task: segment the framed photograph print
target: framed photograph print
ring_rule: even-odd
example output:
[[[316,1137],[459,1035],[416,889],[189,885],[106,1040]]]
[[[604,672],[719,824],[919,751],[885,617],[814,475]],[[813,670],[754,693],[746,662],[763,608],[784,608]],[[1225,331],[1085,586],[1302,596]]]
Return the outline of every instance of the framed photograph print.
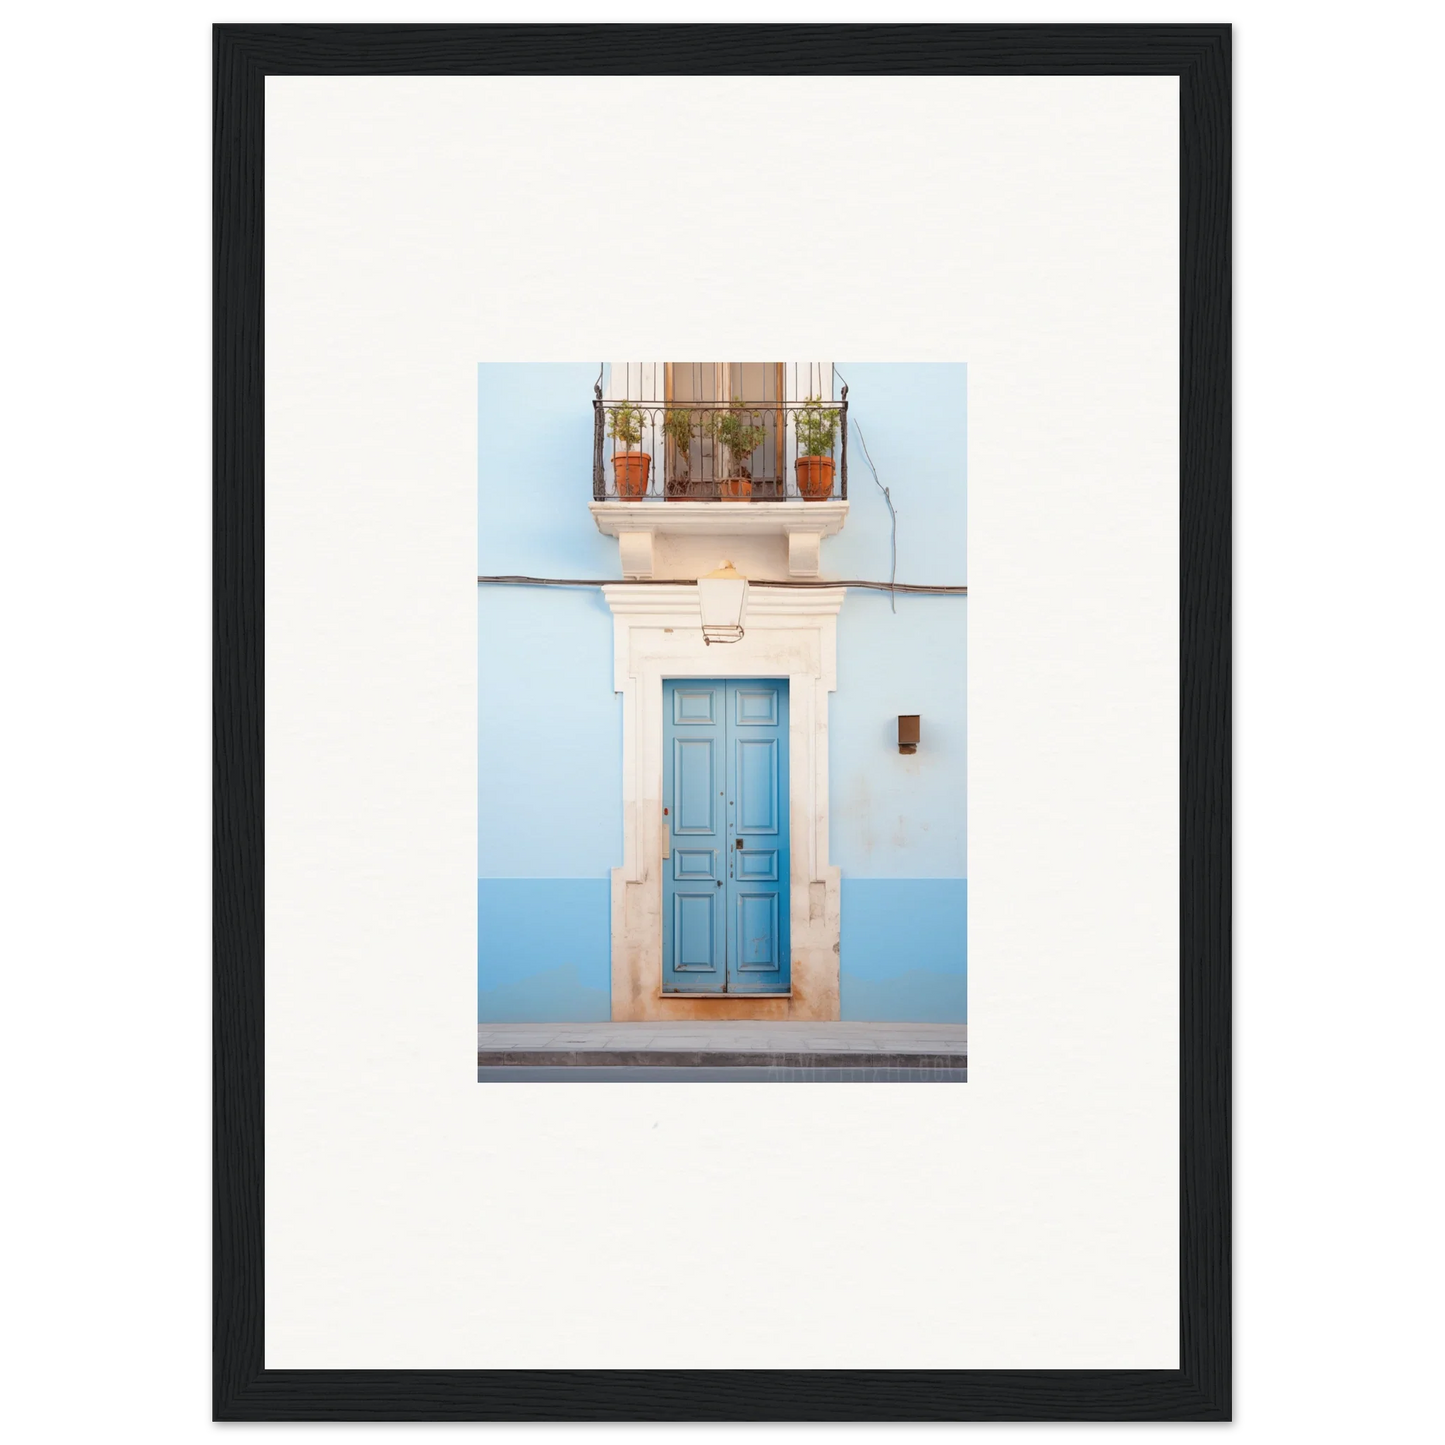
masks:
[[[1221,1420],[1229,1419],[1230,32],[1228,26],[224,25],[215,27],[215,1417],[222,1420]]]

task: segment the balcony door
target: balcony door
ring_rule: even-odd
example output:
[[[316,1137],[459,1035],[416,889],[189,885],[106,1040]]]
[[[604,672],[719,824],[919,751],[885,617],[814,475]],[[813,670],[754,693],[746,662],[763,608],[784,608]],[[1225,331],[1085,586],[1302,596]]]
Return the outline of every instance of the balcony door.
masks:
[[[725,485],[730,477],[747,479],[751,501],[774,501],[798,496],[791,474],[796,447],[787,411],[812,398],[833,401],[835,377],[831,362],[612,362],[605,366],[603,400],[609,407],[626,401],[637,409],[643,433],[639,449],[653,458],[648,494],[676,500],[714,501],[734,498]],[[747,423],[763,428],[759,444],[739,463],[702,425],[729,407],[735,399],[744,406]],[[693,434],[684,441],[677,433],[690,421]],[[678,417],[670,430],[666,424],[670,413],[694,413]]]
[[[672,432],[667,435],[665,457],[667,496],[700,500],[727,499],[725,484],[728,478],[747,478],[751,485],[750,500],[781,500],[786,490],[786,437],[782,404],[785,397],[785,364],[780,362],[664,362],[665,399],[669,413],[694,409],[694,434],[686,449]],[[705,423],[735,403],[741,403],[747,424],[763,427],[763,438],[755,450],[742,459],[731,456],[727,448],[708,435]]]

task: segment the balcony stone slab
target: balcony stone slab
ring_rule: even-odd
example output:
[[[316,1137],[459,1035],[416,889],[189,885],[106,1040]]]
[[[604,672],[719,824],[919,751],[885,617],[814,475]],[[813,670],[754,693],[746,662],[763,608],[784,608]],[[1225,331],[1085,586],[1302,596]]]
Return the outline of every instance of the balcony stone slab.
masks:
[[[727,558],[751,580],[819,578],[821,574],[821,539],[840,533],[848,517],[847,501],[712,502],[668,501],[594,501],[588,505],[600,533],[618,538],[621,567],[624,579],[695,579]]]

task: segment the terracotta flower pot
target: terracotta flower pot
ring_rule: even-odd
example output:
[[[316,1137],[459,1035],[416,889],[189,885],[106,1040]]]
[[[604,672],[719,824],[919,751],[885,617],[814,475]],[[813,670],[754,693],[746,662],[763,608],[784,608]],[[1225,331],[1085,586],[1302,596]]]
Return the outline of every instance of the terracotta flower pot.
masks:
[[[834,462],[831,457],[807,456],[797,458],[795,468],[799,492],[805,501],[825,501],[831,494],[833,484]]]
[[[720,497],[725,500],[750,500],[752,491],[752,481],[745,478],[728,478],[720,482]]]
[[[619,498],[634,500],[646,496],[651,460],[650,455],[642,452],[621,452],[613,454],[613,461],[616,489]]]

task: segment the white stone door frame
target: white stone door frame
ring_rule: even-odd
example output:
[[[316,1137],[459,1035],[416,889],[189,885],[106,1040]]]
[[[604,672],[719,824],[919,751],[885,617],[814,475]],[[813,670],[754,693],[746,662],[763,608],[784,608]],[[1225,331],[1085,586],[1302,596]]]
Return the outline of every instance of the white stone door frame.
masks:
[[[611,1004],[613,1020],[696,1019],[839,1019],[839,870],[828,863],[828,694],[836,689],[836,624],[846,591],[841,588],[777,588],[749,586],[743,639],[734,645],[704,645],[696,586],[615,584],[602,588],[614,618],[614,686],[623,695],[623,865],[611,871]],[[736,678],[781,677],[789,680],[790,917],[792,941],[791,993],[786,996],[666,995],[662,992],[663,742],[662,683],[676,677]]]

